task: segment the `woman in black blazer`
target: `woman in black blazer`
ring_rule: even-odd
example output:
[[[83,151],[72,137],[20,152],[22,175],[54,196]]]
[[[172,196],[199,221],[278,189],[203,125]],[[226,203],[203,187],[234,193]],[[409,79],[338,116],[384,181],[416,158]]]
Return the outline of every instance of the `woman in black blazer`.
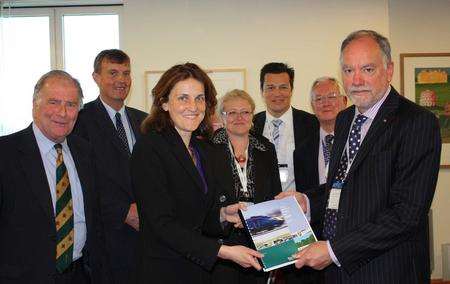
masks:
[[[140,228],[137,275],[138,283],[210,283],[210,270],[218,258],[229,259],[245,267],[253,267],[261,269],[255,257],[262,257],[259,253],[243,246],[230,246],[222,244],[217,238],[210,237],[221,233],[222,227],[219,221],[238,222],[237,210],[238,204],[220,208],[217,203],[215,174],[212,167],[214,160],[211,147],[207,142],[198,138],[196,133],[211,133],[210,119],[216,104],[216,92],[210,79],[197,65],[190,63],[177,65],[165,72],[153,90],[153,103],[150,115],[142,124],[144,135],[135,144],[131,160],[133,186],[140,217]]]
[[[275,149],[272,143],[264,137],[251,131],[253,116],[255,105],[249,94],[241,90],[233,90],[224,95],[219,108],[225,127],[216,131],[212,140],[216,146],[218,158],[215,164],[216,171],[221,173],[219,203],[224,206],[238,202],[255,203],[273,199],[275,195],[281,192],[281,186]],[[266,283],[268,274],[249,268],[244,268],[232,262],[220,259],[213,268],[213,284],[238,283],[252,284],[257,283]],[[229,235],[222,240],[227,244],[241,244],[249,246],[250,242],[245,230],[230,226]]]

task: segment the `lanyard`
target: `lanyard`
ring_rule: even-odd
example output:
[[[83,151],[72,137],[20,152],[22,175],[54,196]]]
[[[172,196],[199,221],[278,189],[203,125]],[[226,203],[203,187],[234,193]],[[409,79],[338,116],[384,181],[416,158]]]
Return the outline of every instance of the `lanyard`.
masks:
[[[241,184],[243,192],[247,193],[248,192],[247,185],[248,182],[247,177],[247,171],[248,153],[248,145],[245,151],[246,158],[247,156],[246,162],[243,168],[241,168],[241,166],[237,161],[235,157],[233,148],[230,141],[229,140],[228,144],[230,151],[232,155],[232,158],[235,164],[238,174]]]

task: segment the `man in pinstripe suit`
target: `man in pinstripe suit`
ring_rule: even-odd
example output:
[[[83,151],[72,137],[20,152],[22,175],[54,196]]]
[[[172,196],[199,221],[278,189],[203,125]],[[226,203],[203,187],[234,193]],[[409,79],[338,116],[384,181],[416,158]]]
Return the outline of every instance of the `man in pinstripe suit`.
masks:
[[[297,268],[307,265],[317,269],[325,269],[326,283],[430,283],[427,213],[433,199],[439,168],[441,141],[438,121],[432,113],[400,96],[390,85],[393,73],[389,41],[374,31],[362,30],[350,34],[343,42],[341,48],[341,66],[344,86],[354,105],[339,114],[336,122],[335,137],[327,183],[323,193],[310,198],[311,219],[324,221],[323,239],[295,255]]]

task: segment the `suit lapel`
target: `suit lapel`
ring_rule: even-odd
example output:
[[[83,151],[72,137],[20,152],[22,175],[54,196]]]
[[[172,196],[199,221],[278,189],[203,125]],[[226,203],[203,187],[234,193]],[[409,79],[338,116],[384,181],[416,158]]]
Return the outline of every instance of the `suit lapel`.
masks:
[[[109,116],[107,111],[99,97],[95,102],[96,108],[97,108],[95,112],[96,117],[95,121],[96,121],[99,127],[100,131],[104,132],[106,137],[110,137],[112,143],[119,153],[128,159],[128,153],[126,153],[119,138],[115,127]]]
[[[373,121],[367,133],[351,167],[349,170],[348,176],[350,176],[358,167],[373,147],[376,141],[389,126],[394,117],[393,112],[397,109],[398,105],[398,95],[395,90],[391,87],[392,89],[385,101],[380,108]]]
[[[351,125],[354,116],[355,106],[352,106],[342,112],[342,122],[336,124],[335,135],[331,157],[328,175],[327,180],[327,184],[331,185],[332,181],[335,177],[338,166],[347,141],[348,135]]]
[[[262,135],[263,135],[264,127],[266,119],[266,113],[265,111],[261,113],[259,114],[261,115],[255,116],[254,127],[254,131],[259,134]]]
[[[30,125],[26,130],[26,134],[19,143],[18,148],[21,153],[20,162],[25,173],[25,177],[30,185],[30,189],[50,221],[50,222],[54,224],[54,213],[50,190],[44,166],[34,134]]]
[[[125,111],[129,121],[136,141],[137,141],[140,136],[140,123],[134,112],[129,108],[125,106]]]
[[[313,165],[313,169],[311,179],[314,184],[318,184],[320,183],[319,178],[319,168],[318,164],[319,150],[319,146],[317,146],[321,143],[320,138],[320,131],[317,131],[312,137],[310,140],[311,145],[310,145],[306,148],[312,150],[312,155],[307,155],[308,159],[311,159],[308,164]]]
[[[175,157],[193,180],[204,196],[204,190],[203,183],[196,167],[194,164],[182,139],[179,135],[173,128],[165,132],[165,137],[168,143],[169,143],[173,146],[169,148],[173,153]],[[195,140],[193,136],[190,141]],[[199,148],[201,147],[196,147]]]

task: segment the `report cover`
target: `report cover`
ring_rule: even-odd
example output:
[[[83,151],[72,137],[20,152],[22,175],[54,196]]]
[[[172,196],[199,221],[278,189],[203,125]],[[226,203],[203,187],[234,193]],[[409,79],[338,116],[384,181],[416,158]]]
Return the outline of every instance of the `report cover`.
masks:
[[[289,265],[296,261],[291,256],[317,240],[309,223],[301,208],[294,197],[292,196],[283,199],[267,201],[253,205],[247,207],[247,210],[240,210],[239,214],[245,227],[254,243],[255,249],[264,255],[260,262],[262,263],[265,272],[278,268]]]

